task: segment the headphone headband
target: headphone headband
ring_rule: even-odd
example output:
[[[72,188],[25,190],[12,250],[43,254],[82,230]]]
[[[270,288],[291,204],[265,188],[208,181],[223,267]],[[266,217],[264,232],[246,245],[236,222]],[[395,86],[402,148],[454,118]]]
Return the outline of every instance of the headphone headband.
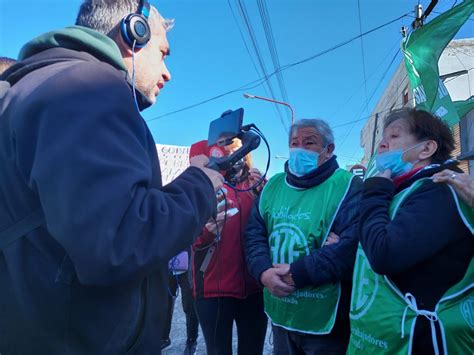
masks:
[[[138,9],[137,13],[141,15],[148,20],[149,19],[150,11],[150,3],[146,0],[140,0]]]

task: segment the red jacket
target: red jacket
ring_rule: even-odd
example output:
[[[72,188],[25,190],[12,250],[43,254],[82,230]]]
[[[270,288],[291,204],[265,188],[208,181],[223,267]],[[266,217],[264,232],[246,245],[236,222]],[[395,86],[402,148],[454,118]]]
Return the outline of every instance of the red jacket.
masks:
[[[237,208],[240,212],[230,217],[228,215],[219,240],[204,228],[202,234],[196,239],[192,249],[193,292],[194,298],[226,297],[245,298],[250,295],[262,291],[261,287],[249,273],[247,267],[244,254],[244,231],[253,206],[254,198],[250,192],[237,192],[226,186],[227,192],[227,204]],[[208,253],[213,253],[208,257],[209,261],[204,272],[202,267]]]
[[[244,232],[254,201],[254,196],[249,192],[236,192],[226,185],[228,209],[235,207],[240,211],[236,214],[227,218],[221,234],[220,241],[217,242],[215,236],[204,229],[193,244],[192,251],[193,294],[195,298],[224,297],[233,297],[242,299],[252,294],[263,291],[261,287],[249,273],[247,267],[244,254]],[[224,149],[216,146],[207,147],[207,141],[201,141],[191,145],[190,158],[199,154],[219,157],[225,155]],[[202,266],[206,260],[207,266],[204,272]],[[246,188],[246,185],[239,185],[239,188]]]

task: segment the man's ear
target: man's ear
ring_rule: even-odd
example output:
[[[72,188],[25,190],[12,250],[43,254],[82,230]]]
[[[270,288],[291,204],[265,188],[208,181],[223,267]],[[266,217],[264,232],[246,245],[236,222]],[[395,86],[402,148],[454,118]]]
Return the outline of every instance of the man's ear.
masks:
[[[335,144],[333,143],[331,143],[327,145],[327,152],[329,157],[332,156],[333,153],[335,149]]]
[[[424,145],[422,150],[420,151],[418,155],[418,159],[421,160],[430,159],[436,152],[438,148],[438,144],[433,140],[428,140]]]

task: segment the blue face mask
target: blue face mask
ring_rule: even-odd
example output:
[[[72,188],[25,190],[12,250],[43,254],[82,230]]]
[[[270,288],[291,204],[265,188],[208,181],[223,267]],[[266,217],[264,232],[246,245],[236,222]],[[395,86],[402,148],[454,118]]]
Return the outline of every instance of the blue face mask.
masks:
[[[399,149],[377,154],[375,158],[376,164],[376,169],[380,172],[390,169],[392,173],[392,177],[396,177],[406,173],[413,169],[413,163],[407,162],[403,160],[403,154],[420,145],[425,142],[421,142],[412,147],[405,150]]]
[[[290,148],[290,156],[288,164],[289,170],[294,176],[300,177],[305,175],[317,169],[318,165],[319,153],[300,148]]]

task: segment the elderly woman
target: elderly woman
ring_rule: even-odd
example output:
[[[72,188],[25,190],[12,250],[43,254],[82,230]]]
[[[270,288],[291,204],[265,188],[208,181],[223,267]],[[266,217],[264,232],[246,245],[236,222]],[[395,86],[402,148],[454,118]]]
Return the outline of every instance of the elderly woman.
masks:
[[[474,225],[473,210],[464,203],[448,185],[433,182],[431,176],[445,168],[457,169],[450,164],[443,164],[449,157],[454,145],[450,130],[443,122],[429,113],[412,109],[403,109],[391,112],[386,119],[376,163],[379,175],[368,179],[364,182],[363,195],[360,206],[360,245],[354,269],[354,281],[350,315],[351,321],[351,337],[348,353],[434,354],[471,354],[474,322],[473,304],[474,300],[474,265],[473,260],[474,244],[473,231]]]

